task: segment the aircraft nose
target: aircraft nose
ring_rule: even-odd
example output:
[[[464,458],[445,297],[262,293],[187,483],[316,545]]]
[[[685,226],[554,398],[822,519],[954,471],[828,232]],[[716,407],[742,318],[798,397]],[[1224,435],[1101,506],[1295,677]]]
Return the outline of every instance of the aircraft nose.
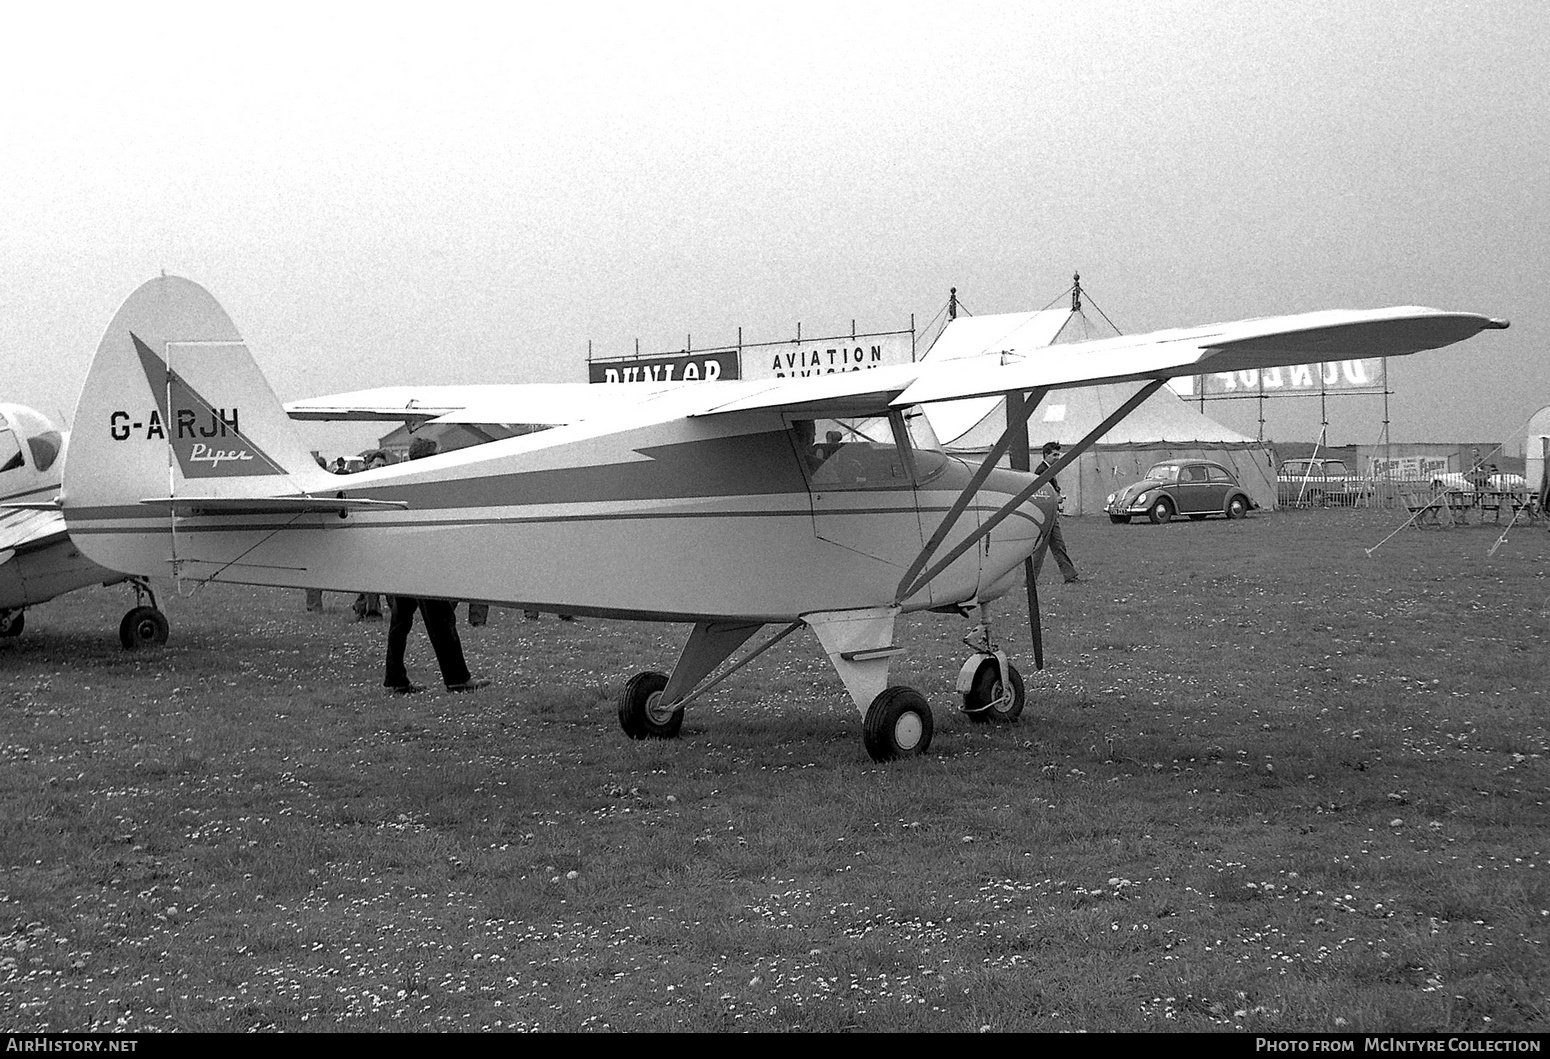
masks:
[[[1052,489],[1046,486],[1010,511],[990,532],[987,548],[981,559],[981,598],[991,598],[1004,592],[1023,561],[1032,554],[1056,510],[1056,500]],[[1002,503],[1010,501],[1032,483],[1035,476],[1027,472],[999,471],[986,485],[1003,494]]]

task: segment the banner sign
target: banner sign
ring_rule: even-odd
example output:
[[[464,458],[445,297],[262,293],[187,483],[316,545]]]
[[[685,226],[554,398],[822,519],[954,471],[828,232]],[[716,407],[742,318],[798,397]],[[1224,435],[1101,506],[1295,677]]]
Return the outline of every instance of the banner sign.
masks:
[[[1388,458],[1374,456],[1368,458],[1368,476],[1375,479],[1407,482],[1412,481],[1431,481],[1448,473],[1448,461],[1446,457],[1430,456],[1411,456]]]
[[[790,343],[777,343],[745,347],[744,356],[748,378],[797,378],[874,368],[885,365],[906,364],[912,362],[914,345],[912,332],[903,332],[808,340]]]
[[[689,352],[671,355],[589,361],[589,383],[665,382],[731,380],[740,378],[738,349],[725,349]]]
[[[712,381],[716,380],[800,378],[912,362],[914,350],[914,332],[904,331],[757,344],[657,355],[588,360],[589,383]]]
[[[1225,372],[1197,376],[1195,393],[1207,398],[1306,395],[1328,392],[1381,392],[1386,389],[1385,363],[1382,358],[1361,359]]]

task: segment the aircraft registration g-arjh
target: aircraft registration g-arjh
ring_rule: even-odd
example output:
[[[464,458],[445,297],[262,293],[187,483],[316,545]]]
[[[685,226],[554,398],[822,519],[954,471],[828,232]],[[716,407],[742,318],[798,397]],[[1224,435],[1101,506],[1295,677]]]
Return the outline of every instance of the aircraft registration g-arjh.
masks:
[[[25,608],[79,588],[130,580],[136,589],[137,603],[121,620],[120,640],[127,649],[166,642],[169,626],[145,580],[102,567],[82,555],[70,539],[57,500],[68,438],[41,413],[20,404],[0,404],[0,637],[17,637],[25,627]]]
[[[164,275],[134,291],[108,326],[83,388],[64,477],[63,510],[73,539],[99,565],[191,582],[229,582],[481,601],[574,614],[694,625],[671,673],[643,672],[628,679],[618,706],[623,729],[636,738],[676,736],[687,703],[804,623],[813,629],[862,715],[866,749],[877,761],[925,752],[933,732],[932,709],[916,690],[887,682],[898,614],[923,609],[962,613],[981,631],[957,683],[966,713],[981,719],[1014,719],[1023,706],[1023,681],[991,640],[987,606],[1010,589],[1052,523],[1055,504],[1048,480],[1170,377],[1355,357],[1392,356],[1443,346],[1507,324],[1487,317],[1415,307],[1309,313],[1040,349],[994,348],[979,357],[891,366],[801,380],[724,381],[602,387],[589,384],[439,388],[397,393],[386,407],[338,407],[331,415],[542,425],[549,429],[339,478],[317,467],[227,315],[202,286]],[[1029,413],[1047,390],[1123,381],[1142,383],[1135,395],[1042,475],[1001,467]],[[921,403],[1009,394],[1008,430],[976,468],[944,453],[930,431]],[[723,665],[765,625],[785,627],[733,666]]]

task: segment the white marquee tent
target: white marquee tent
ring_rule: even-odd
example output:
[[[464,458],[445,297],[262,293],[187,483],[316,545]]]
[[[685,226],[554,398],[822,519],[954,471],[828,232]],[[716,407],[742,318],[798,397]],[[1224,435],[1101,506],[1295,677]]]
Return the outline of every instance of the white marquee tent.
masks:
[[[1114,427],[1060,476],[1068,514],[1101,514],[1107,495],[1138,479],[1156,462],[1174,458],[1206,458],[1227,466],[1259,505],[1273,508],[1276,497],[1275,456],[1269,445],[1223,426],[1190,405],[1165,386]],[[1060,345],[1109,337],[1117,333],[1111,326],[1094,322],[1078,308],[960,318],[949,322],[924,357],[930,360],[949,360],[1003,350],[1048,347],[1047,356],[1061,356]],[[1078,441],[1140,388],[1140,383],[1122,384],[1051,391],[1030,416],[1028,425],[1032,465],[1037,466],[1041,444],[1053,440],[1068,446]],[[975,401],[949,402],[928,406],[927,413],[939,438],[950,450],[966,456],[984,455],[1000,436],[1005,424],[1005,404],[999,397]]]

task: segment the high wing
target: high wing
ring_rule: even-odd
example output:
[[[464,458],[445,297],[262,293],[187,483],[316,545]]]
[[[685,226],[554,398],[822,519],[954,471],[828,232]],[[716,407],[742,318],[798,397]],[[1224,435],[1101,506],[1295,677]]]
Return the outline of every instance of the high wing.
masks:
[[[1333,310],[1176,329],[1051,347],[1037,334],[1016,331],[987,339],[991,347],[977,355],[793,380],[779,379],[712,382],[389,387],[290,402],[285,409],[292,418],[566,425],[635,411],[656,402],[667,415],[707,416],[760,409],[803,415],[862,405],[895,407],[1039,390],[1155,380],[1315,361],[1405,355],[1458,342],[1486,329],[1504,329],[1508,323],[1480,315],[1408,306],[1368,310]]]
[[[1416,307],[1395,307],[1375,310],[1333,310],[1171,330],[1049,347],[991,349],[975,357],[823,377],[801,392],[802,405],[853,400],[867,390],[872,397],[888,397],[893,407],[1046,389],[1091,386],[1130,381],[1159,381],[1177,377],[1355,357],[1399,356],[1456,343],[1486,329],[1506,329],[1508,322],[1479,315]],[[791,405],[795,394],[777,380],[756,394],[716,403],[700,415]],[[818,395],[817,388],[828,385],[832,392]]]

